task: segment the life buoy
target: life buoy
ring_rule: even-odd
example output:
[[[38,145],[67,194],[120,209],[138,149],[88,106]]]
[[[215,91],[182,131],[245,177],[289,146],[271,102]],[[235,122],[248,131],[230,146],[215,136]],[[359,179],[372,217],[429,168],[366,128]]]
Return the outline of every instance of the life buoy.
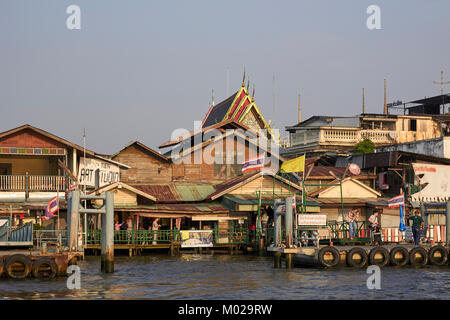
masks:
[[[410,261],[411,265],[421,267],[427,265],[428,261],[428,254],[426,250],[422,247],[414,247],[409,253]]]
[[[57,265],[54,260],[48,257],[42,257],[33,262],[32,273],[35,278],[41,279],[45,280],[52,279],[57,275],[58,268]]]
[[[347,254],[346,257],[346,261],[348,266],[353,267],[361,268],[365,266],[367,264],[368,260],[368,256],[367,252],[363,249],[359,247],[354,247],[356,248],[352,248]]]
[[[26,256],[22,254],[15,254],[10,256],[6,259],[5,268],[7,275],[12,278],[17,279],[21,279],[25,278],[29,275],[31,271],[32,263],[31,259]]]
[[[448,253],[446,248],[441,245],[436,245],[431,248],[428,253],[428,257],[431,264],[438,266],[442,266],[447,264],[448,258]]]
[[[369,257],[369,261],[370,265],[376,265],[380,267],[383,267],[389,264],[390,260],[389,252],[386,248],[382,247],[374,247],[370,252]]]
[[[397,266],[404,266],[408,264],[409,260],[409,254],[408,250],[404,247],[397,246],[399,247],[394,247],[390,252],[390,261],[392,265]]]
[[[328,246],[319,250],[318,257],[319,262],[322,267],[334,267],[339,264],[340,260],[340,254],[339,250],[334,247]]]

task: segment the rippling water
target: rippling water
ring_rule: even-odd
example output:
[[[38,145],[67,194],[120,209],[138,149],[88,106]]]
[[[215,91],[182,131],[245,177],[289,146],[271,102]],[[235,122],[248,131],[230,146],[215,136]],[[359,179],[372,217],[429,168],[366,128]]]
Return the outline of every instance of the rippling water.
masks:
[[[167,257],[167,255],[157,255],[134,257],[115,257],[115,273],[106,275],[100,272],[100,257],[88,257],[79,263],[81,270],[81,290],[69,290],[66,286],[66,277],[51,281],[41,281],[36,279],[22,280],[0,280],[0,297],[4,299],[450,299],[450,267],[428,267],[419,269],[387,267],[381,270],[381,290],[368,290],[366,284],[368,276],[364,270],[348,268],[341,268],[329,270],[295,268],[291,270],[273,268],[273,260],[269,257],[259,257],[243,255],[205,255],[183,254],[176,257]]]

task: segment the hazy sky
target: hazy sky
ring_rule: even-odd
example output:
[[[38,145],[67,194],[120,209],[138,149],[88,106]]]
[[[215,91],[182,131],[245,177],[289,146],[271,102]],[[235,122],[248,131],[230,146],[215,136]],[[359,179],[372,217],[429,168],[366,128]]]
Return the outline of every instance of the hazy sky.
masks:
[[[243,65],[256,87],[255,99],[266,120],[272,119],[277,128],[295,124],[297,119],[297,94],[302,93],[303,119],[315,115],[353,115],[361,112],[361,88],[366,87],[366,112],[383,112],[383,77],[388,79],[388,101],[397,100],[409,101],[439,93],[439,87],[431,80],[439,80],[441,68],[450,79],[450,1],[378,1],[261,1],[195,1],[124,1],[0,0],[0,132],[28,123],[81,145],[84,126],[87,134],[87,147],[99,153],[114,153],[134,139],[154,148],[168,139],[175,128],[192,129],[194,120],[202,120],[208,110],[213,88],[216,102],[226,98],[228,68],[230,75],[230,94],[241,86]],[[81,9],[81,30],[69,30],[66,26],[66,7],[76,3]],[[366,26],[367,6],[375,4],[381,8],[381,30],[369,30]],[[273,79],[275,75],[275,113],[273,109]]]

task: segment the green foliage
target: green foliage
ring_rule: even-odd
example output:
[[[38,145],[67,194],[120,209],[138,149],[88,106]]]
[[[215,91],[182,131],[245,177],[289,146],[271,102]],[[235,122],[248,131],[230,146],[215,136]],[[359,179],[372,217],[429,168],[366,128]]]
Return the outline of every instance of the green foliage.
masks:
[[[366,139],[356,145],[354,151],[355,154],[366,154],[373,153],[374,151],[375,145],[370,139]]]

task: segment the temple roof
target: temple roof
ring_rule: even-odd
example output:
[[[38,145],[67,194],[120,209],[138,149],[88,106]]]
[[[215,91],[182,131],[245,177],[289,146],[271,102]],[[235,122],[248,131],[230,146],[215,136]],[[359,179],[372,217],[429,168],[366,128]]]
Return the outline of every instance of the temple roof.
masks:
[[[257,106],[254,100],[243,83],[240,89],[229,97],[216,105],[211,106],[202,123],[202,127],[206,127],[230,120],[245,124],[247,126],[255,130],[259,128],[262,129],[266,128],[270,131],[270,124],[267,124]]]

